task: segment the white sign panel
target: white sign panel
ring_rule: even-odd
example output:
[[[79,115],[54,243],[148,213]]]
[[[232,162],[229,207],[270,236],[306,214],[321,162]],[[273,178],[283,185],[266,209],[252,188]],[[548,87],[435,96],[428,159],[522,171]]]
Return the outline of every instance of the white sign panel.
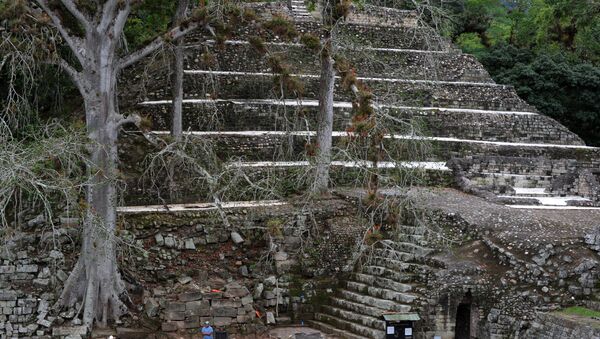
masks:
[[[406,335],[404,336],[412,336],[412,328],[405,328],[404,334]]]
[[[391,326],[388,326],[387,329],[387,334],[395,334],[395,327]]]

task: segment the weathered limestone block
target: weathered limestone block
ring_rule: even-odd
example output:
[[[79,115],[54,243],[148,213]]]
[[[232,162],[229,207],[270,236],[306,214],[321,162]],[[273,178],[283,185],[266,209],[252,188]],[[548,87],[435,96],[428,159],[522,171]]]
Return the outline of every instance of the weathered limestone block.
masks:
[[[220,306],[214,307],[213,305],[212,310],[212,312],[215,317],[235,317],[239,314],[237,314],[237,309],[233,307],[218,307]]]
[[[187,302],[185,308],[185,315],[189,317],[190,316],[209,316],[210,314],[210,305],[208,300],[198,300],[200,301],[195,301]]]
[[[153,298],[148,298],[144,304],[145,312],[146,313],[148,317],[154,317],[158,315],[159,305],[159,303]]]
[[[214,326],[220,327],[223,326],[227,326],[231,325],[234,321],[235,318],[225,317],[215,317],[214,320]]]
[[[203,297],[203,293],[199,291],[194,291],[196,292],[188,292],[180,294],[179,293],[178,299],[183,302],[187,302],[201,300]]]
[[[236,282],[234,282],[227,285],[226,284],[224,296],[226,297],[233,298],[237,298],[246,296],[250,294],[249,290],[244,286],[243,286]]]
[[[237,245],[242,244],[244,241],[243,237],[237,232],[233,231],[231,233],[231,238],[233,242]]]

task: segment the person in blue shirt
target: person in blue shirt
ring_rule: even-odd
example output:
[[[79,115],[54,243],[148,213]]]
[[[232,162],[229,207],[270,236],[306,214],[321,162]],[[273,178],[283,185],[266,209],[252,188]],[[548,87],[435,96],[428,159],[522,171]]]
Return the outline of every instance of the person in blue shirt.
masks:
[[[203,334],[203,339],[213,339],[213,329],[210,325],[210,322],[208,321],[207,320],[201,330],[202,336]]]

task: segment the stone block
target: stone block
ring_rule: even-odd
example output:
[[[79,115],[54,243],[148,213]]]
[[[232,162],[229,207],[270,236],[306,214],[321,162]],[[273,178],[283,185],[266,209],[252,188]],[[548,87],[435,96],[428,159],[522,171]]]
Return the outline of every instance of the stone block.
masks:
[[[144,306],[145,312],[148,317],[156,317],[158,314],[159,307],[159,303],[153,298],[148,298],[145,303]]]
[[[266,318],[267,324],[274,324],[276,323],[274,314],[271,312],[267,312],[266,314]]]
[[[238,245],[244,242],[244,241],[243,237],[237,232],[233,231],[231,233],[231,238],[233,242],[237,245]]]
[[[190,238],[189,238],[185,240],[184,244],[184,248],[188,250],[195,250],[196,248],[195,243],[194,245],[194,240]]]
[[[215,327],[227,326],[231,325],[234,321],[234,318],[226,317],[214,317],[214,321],[213,322]]]
[[[244,305],[252,304],[254,299],[253,298],[251,295],[248,295],[244,297],[241,300],[242,305],[246,306]]]
[[[164,237],[159,233],[158,232],[155,236],[155,240],[157,245],[161,246],[164,245]]]
[[[177,302],[170,302],[166,305],[165,310],[167,311],[180,312],[184,312],[186,309],[186,305],[185,303]]]
[[[67,280],[68,279],[68,275],[62,270],[58,270],[56,274],[56,276],[59,280],[63,282]]]
[[[189,329],[200,328],[201,326],[201,324],[199,318],[198,319],[192,320],[186,320],[184,323],[184,327],[185,329]]]
[[[213,316],[218,317],[236,317],[237,315],[237,308],[231,307],[214,307],[213,305],[212,310]]]
[[[56,327],[52,329],[52,335],[55,336],[63,336],[74,335],[87,336],[88,331],[88,327],[86,326],[75,326],[73,327]]]
[[[177,243],[173,237],[169,236],[168,236],[164,238],[164,245],[169,248],[173,248],[177,246]]]
[[[200,300],[202,301],[197,301],[187,302],[186,305],[186,310],[185,312],[186,316],[209,316],[210,314],[210,305],[208,301],[209,300]]]
[[[227,297],[231,297],[236,298],[243,297],[250,294],[249,290],[246,287],[234,282],[234,283],[227,284],[225,290],[225,296]]]
[[[230,307],[237,308],[242,306],[242,304],[240,300],[222,299],[215,299],[214,301],[213,299],[211,305],[214,307]]]
[[[5,266],[0,266],[0,274],[11,274],[15,272],[16,268],[15,266],[3,265]]]
[[[178,330],[179,328],[178,324],[174,322],[165,322],[161,324],[161,330],[164,332],[173,332]]]
[[[178,282],[183,285],[187,284],[193,280],[191,277],[187,276],[182,276],[177,278]]]
[[[17,266],[16,271],[18,273],[37,273],[38,271],[38,266],[36,265],[32,264],[30,265],[21,265]]]
[[[40,287],[44,287],[48,286],[50,282],[49,279],[34,279],[33,282],[33,284]]]
[[[183,311],[167,311],[166,314],[166,319],[172,321],[177,321],[184,320],[185,318],[185,312]]]
[[[178,299],[183,302],[187,302],[201,300],[203,297],[203,293],[198,291],[194,291],[196,292],[190,292],[182,293],[178,295]]]
[[[52,325],[52,322],[48,321],[50,320],[41,319],[37,321],[37,324],[45,327],[48,328]]]

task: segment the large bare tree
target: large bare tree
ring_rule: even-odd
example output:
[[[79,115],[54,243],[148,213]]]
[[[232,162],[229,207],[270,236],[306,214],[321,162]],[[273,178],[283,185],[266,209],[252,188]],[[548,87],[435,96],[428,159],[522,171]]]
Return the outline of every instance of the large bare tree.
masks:
[[[149,55],[170,41],[175,41],[199,26],[206,27],[205,15],[200,15],[180,26],[171,29],[139,50],[127,54],[122,52],[122,38],[127,20],[137,0],[91,0],[87,1],[67,0],[54,1],[46,0],[16,1],[33,21],[31,27],[49,26],[57,31],[67,52],[58,49],[53,53],[43,55],[46,62],[54,64],[67,73],[83,98],[87,136],[90,141],[88,167],[90,179],[87,185],[85,214],[80,255],[65,285],[59,300],[59,305],[70,307],[77,303],[82,306],[83,323],[91,327],[96,321],[99,326],[105,326],[109,320],[116,320],[128,311],[125,304],[126,289],[118,269],[115,244],[118,164],[117,141],[120,129],[127,123],[140,123],[140,118],[136,115],[125,116],[119,113],[117,98],[117,77],[122,70]],[[23,34],[35,34],[29,28],[23,27]]]
[[[313,193],[322,194],[328,192],[330,177],[329,173],[331,162],[331,156],[333,120],[333,113],[335,78],[333,42],[334,27],[338,20],[342,17],[340,9],[342,1],[330,0],[323,0],[321,4],[322,23],[323,29],[320,54],[320,60],[321,68],[320,72],[319,97],[319,107],[317,121],[317,151],[315,180],[312,188]]]

